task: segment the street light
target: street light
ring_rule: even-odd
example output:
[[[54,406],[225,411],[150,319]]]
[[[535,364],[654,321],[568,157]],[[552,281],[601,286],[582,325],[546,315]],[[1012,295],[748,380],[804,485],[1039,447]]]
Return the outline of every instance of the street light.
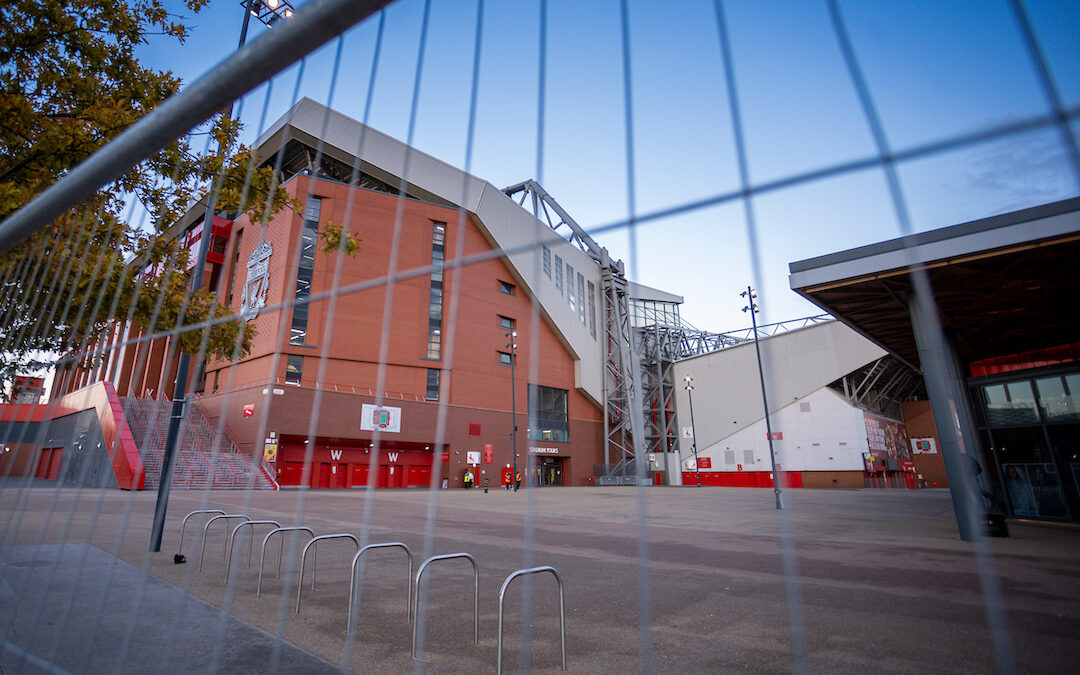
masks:
[[[506,347],[510,349],[511,383],[512,417],[512,430],[511,434],[512,442],[512,452],[513,472],[511,476],[511,482],[516,490],[517,484],[517,453],[516,434],[517,430],[516,415],[516,386],[515,382],[516,360],[516,338],[517,334],[516,330],[511,330],[504,335],[510,340]]]
[[[695,465],[697,480],[697,487],[701,486],[700,472],[696,444],[696,429],[694,419],[692,400],[693,380],[693,376],[687,375],[685,378],[685,388],[688,392],[691,421],[692,449],[695,461]]]
[[[170,418],[162,460],[161,475],[156,503],[149,551],[160,552],[168,499],[170,491],[172,470],[180,425],[186,403],[187,393],[187,377],[190,364],[190,354],[182,352],[178,359]],[[237,51],[245,45],[250,17],[255,16],[268,27],[277,21],[292,16],[292,7],[287,0],[242,0],[245,11]],[[198,251],[190,280],[192,292],[199,290],[202,286],[206,260],[212,235],[212,226],[215,210],[215,193],[218,187],[216,176],[207,195],[207,207],[204,215]],[[230,120],[235,106],[230,106],[229,115]],[[178,554],[176,562],[182,562]]]
[[[769,417],[766,390],[756,324],[756,313],[760,310],[754,300],[757,296],[756,291],[748,286],[746,291],[740,293],[740,297],[746,298],[748,303],[741,311],[745,312],[749,311],[752,319],[752,327],[760,380],[771,463],[776,506],[777,510],[783,509],[780,485],[780,479],[777,469],[773,444],[773,436]]]
[[[288,0],[243,0],[241,4],[245,6],[249,14],[255,17],[266,26],[269,27],[278,21],[291,18],[294,9]]]

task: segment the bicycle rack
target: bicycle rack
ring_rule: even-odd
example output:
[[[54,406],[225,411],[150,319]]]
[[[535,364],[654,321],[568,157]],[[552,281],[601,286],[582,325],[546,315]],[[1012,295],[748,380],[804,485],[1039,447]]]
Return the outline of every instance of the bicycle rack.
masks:
[[[236,534],[242,528],[246,526],[265,525],[272,524],[279,528],[282,526],[279,522],[272,520],[249,520],[239,524],[234,528],[229,536],[226,544],[227,552],[227,564],[224,582],[227,583],[229,578]],[[250,567],[254,536],[254,531],[249,538],[249,545],[247,566]]]
[[[408,546],[401,542],[386,542],[366,545],[355,554],[352,562],[350,576],[350,587],[347,626],[347,634],[352,632],[355,597],[359,585],[356,578],[358,562],[368,550],[379,548],[403,548],[408,557],[407,592],[407,621],[412,622],[412,574],[413,556]]]
[[[417,657],[416,650],[418,635],[418,630],[422,620],[419,614],[419,598],[420,584],[424,570],[434,561],[462,558],[468,559],[474,568],[474,644],[478,644],[478,604],[479,593],[478,589],[479,575],[478,566],[474,557],[466,552],[457,553],[434,556],[424,561],[420,566],[416,575],[413,613],[414,621],[413,627],[412,656],[413,660],[422,660]]]
[[[188,513],[183,520],[182,525],[179,543],[178,545],[177,554],[182,554],[182,547],[187,520],[197,514],[206,514],[211,513],[225,515],[225,511],[217,509],[205,509],[203,510],[198,510]]]
[[[293,526],[291,527],[279,527],[271,531],[266,535],[262,544],[260,559],[259,573],[257,589],[257,597],[261,597],[261,585],[265,556],[265,549],[268,542],[272,535],[283,532],[292,531],[307,531],[313,538],[316,536],[314,530],[305,526]],[[280,577],[283,548],[284,548],[284,540],[282,539],[278,562],[277,572],[276,576]],[[313,566],[317,565],[317,557],[315,552],[313,552]]]
[[[552,566],[539,566],[531,568],[520,569],[510,574],[505,580],[500,588],[499,599],[497,645],[497,673],[501,673],[502,661],[503,626],[503,610],[505,593],[511,582],[517,577],[544,572],[549,572],[556,578],[559,593],[562,670],[567,671],[566,662],[564,592],[562,579]]]
[[[214,516],[208,520],[204,527],[200,552],[199,565],[199,571],[203,570],[202,569],[205,550],[206,538],[209,526],[216,520],[221,519],[227,519],[243,518],[250,521],[251,518],[245,514],[223,514]],[[228,551],[228,536],[226,536],[226,547],[223,553],[223,559]]]
[[[358,553],[360,548],[359,542],[356,536],[348,533],[337,533],[317,536],[311,539],[305,546],[302,552],[299,580],[297,588],[297,596],[296,613],[300,613],[301,598],[301,594],[303,586],[303,578],[306,562],[306,556],[308,549],[314,546],[321,540],[347,538],[352,540],[356,546]],[[315,588],[316,567],[313,563],[312,582],[312,589]]]

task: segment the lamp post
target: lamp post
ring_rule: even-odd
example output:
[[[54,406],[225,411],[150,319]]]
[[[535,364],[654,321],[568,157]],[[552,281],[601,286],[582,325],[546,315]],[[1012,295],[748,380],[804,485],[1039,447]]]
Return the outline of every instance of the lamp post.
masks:
[[[760,380],[766,426],[773,480],[776,508],[779,510],[783,508],[780,484],[780,479],[777,469],[773,444],[773,436],[769,417],[765,381],[756,324],[756,313],[760,310],[754,301],[757,296],[756,291],[748,286],[746,291],[742,292],[739,296],[747,299],[748,305],[742,308],[743,312],[750,312],[752,323],[753,335]]]
[[[517,451],[516,434],[517,430],[516,411],[516,385],[515,381],[516,361],[516,338],[517,334],[516,330],[511,330],[505,334],[510,342],[506,345],[510,350],[511,384],[512,418],[512,430],[511,434],[512,442],[512,461],[513,465],[511,479],[512,485],[517,489]]]
[[[162,461],[161,472],[149,550],[154,553],[160,551],[175,454],[181,420],[183,416],[187,395],[187,379],[191,355],[183,351],[178,358],[170,418]],[[250,17],[254,16],[268,26],[292,15],[292,7],[288,0],[242,0],[245,10],[237,52],[245,45]],[[213,218],[216,210],[215,194],[218,187],[216,177],[207,195],[207,207],[204,215],[196,260],[191,274],[190,283],[193,293],[202,287],[206,259],[212,234]],[[233,113],[233,106],[229,107],[229,118]]]
[[[688,392],[691,421],[692,449],[695,461],[695,466],[697,481],[697,487],[701,486],[700,472],[696,444],[696,429],[694,419],[692,399],[693,381],[693,377],[688,374],[685,378],[685,388]]]

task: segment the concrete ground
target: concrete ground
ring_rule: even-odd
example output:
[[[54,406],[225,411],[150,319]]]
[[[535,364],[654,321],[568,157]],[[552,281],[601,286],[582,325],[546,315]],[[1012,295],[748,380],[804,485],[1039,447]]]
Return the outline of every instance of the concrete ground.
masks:
[[[565,581],[568,670],[581,673],[754,671],[905,672],[987,672],[1009,664],[1019,672],[1076,672],[1080,657],[1080,528],[1010,521],[1011,537],[972,544],[959,541],[947,491],[786,490],[786,511],[776,512],[770,490],[725,488],[580,488],[472,491],[382,490],[172,493],[162,552],[147,554],[155,494],[110,490],[27,488],[11,479],[0,488],[0,626],[6,643],[0,657],[3,672],[46,672],[52,664],[74,672],[318,672],[344,666],[354,672],[405,672],[416,669],[406,611],[406,558],[401,550],[372,550],[365,565],[355,637],[345,633],[352,541],[320,542],[317,585],[304,587],[301,612],[296,614],[295,555],[286,555],[286,571],[276,579],[276,543],[268,549],[262,596],[256,597],[260,533],[252,567],[243,567],[246,537],[238,543],[229,583],[224,583],[225,528],[220,520],[210,527],[202,571],[197,570],[203,517],[190,520],[182,547],[188,563],[173,565],[183,515],[203,507],[294,525],[298,520],[321,534],[348,532],[367,542],[404,541],[419,561],[435,554],[469,552],[479,564],[479,645],[472,644],[473,576],[464,560],[440,561],[430,567],[424,608],[423,667],[432,673],[495,671],[499,587],[512,570],[537,565],[553,565]],[[507,672],[559,672],[558,594],[552,577],[545,575],[515,581],[506,598],[503,665]]]

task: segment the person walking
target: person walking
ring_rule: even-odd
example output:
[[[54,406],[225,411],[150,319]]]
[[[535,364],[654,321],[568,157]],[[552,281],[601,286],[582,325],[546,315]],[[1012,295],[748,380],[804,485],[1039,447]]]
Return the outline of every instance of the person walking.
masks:
[[[463,480],[465,490],[472,487],[473,476],[472,475],[471,470],[466,470]]]
[[[522,479],[520,471],[518,471],[515,476],[515,484],[514,491],[517,491],[521,486],[521,479]]]
[[[485,476],[483,480],[484,495],[488,493],[489,485],[489,477]]]

